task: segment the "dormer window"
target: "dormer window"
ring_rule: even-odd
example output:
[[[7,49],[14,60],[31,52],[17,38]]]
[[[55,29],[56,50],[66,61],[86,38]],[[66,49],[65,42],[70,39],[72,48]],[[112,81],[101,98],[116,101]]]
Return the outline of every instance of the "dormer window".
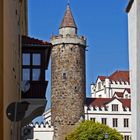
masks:
[[[118,104],[112,104],[112,111],[118,111]]]

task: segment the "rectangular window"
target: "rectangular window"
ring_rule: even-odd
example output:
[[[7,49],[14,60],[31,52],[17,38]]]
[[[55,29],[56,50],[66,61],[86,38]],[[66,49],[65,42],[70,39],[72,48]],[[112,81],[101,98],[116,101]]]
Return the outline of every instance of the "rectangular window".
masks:
[[[95,118],[90,118],[91,121],[95,122]]]
[[[118,127],[118,119],[117,118],[113,118],[113,127]]]
[[[130,140],[129,137],[130,139],[129,135],[125,135],[124,138],[124,140]]]
[[[126,118],[124,120],[124,127],[129,127],[129,120],[130,119]]]
[[[23,65],[30,65],[30,54],[28,53],[23,53],[22,57],[22,61]]]
[[[118,105],[116,104],[112,104],[112,111],[118,111]]]
[[[30,80],[30,69],[23,69],[22,72],[22,80]]]
[[[101,88],[101,82],[99,82],[98,85],[98,90],[102,89]]]
[[[37,53],[35,54],[33,54],[33,65],[40,65],[41,63],[41,54]]]
[[[32,80],[34,81],[38,81],[40,78],[40,69],[33,69],[32,72]]]
[[[106,124],[105,125],[107,124],[107,119],[106,118],[102,118],[101,120],[102,124]]]

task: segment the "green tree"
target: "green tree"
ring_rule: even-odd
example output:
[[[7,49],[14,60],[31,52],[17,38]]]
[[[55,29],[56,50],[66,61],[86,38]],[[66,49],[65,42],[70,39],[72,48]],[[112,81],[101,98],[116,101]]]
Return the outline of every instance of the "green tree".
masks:
[[[82,122],[65,138],[65,140],[123,140],[123,136],[118,132],[117,131],[117,130],[110,128],[110,127],[103,124],[97,123],[98,122],[94,123],[93,121],[84,121]],[[105,138],[105,134],[108,134],[108,138]]]

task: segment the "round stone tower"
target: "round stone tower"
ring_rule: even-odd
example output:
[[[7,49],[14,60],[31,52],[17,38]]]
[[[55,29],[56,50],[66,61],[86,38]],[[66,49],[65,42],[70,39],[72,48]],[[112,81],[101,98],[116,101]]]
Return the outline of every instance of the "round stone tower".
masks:
[[[51,42],[53,45],[51,59],[51,80],[52,102],[51,108],[52,114],[52,124],[54,127],[54,140],[64,140],[65,136],[74,128],[76,123],[77,123],[82,119],[84,118],[84,113],[85,89],[86,85],[85,66],[85,56],[86,40],[83,36],[79,37],[77,34],[77,27],[74,20],[70,7],[68,3],[65,14],[59,29],[59,34],[58,36],[54,36],[51,38]]]

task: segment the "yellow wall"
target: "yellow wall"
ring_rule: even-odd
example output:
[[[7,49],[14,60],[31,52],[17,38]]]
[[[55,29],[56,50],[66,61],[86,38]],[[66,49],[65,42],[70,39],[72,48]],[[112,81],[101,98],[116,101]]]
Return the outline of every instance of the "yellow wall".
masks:
[[[0,125],[0,135],[2,140],[3,140],[3,5],[3,0],[1,0],[0,3],[0,20],[1,22],[2,21],[1,23],[0,21],[0,122],[1,122]]]

